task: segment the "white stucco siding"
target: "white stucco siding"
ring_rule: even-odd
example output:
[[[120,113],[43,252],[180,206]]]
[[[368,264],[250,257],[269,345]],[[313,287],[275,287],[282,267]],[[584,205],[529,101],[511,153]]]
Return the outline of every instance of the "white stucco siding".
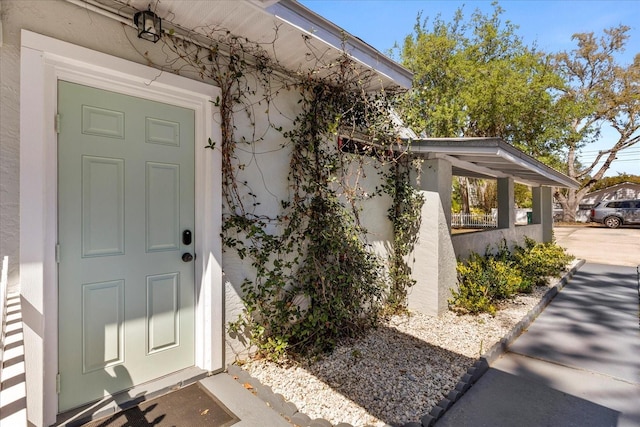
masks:
[[[383,174],[389,171],[390,165],[381,165],[378,160],[366,156],[359,159],[355,159],[349,164],[345,173],[347,180],[347,185],[353,188],[357,188],[363,198],[357,203],[359,224],[367,231],[365,238],[367,243],[371,245],[372,250],[384,261],[388,260],[389,251],[393,243],[393,227],[391,222],[388,218],[388,211],[394,201],[385,193],[379,194],[375,192],[385,183]]]
[[[2,0],[3,45],[0,49],[0,202],[0,257],[8,255],[10,260],[9,281],[13,286],[19,285],[20,228],[31,227],[42,229],[56,228],[53,220],[41,221],[37,224],[20,224],[20,77],[21,31],[26,30],[98,52],[143,65],[168,63],[169,54],[161,45],[138,39],[133,28],[79,6],[60,0]],[[254,209],[256,214],[274,218],[281,212],[281,200],[288,200],[290,188],[287,179],[290,165],[291,147],[277,128],[289,131],[299,111],[299,93],[281,88],[268,106],[259,94],[247,100],[252,107],[251,119],[239,108],[234,118],[238,163],[244,165],[237,182],[247,181],[247,187],[242,189],[247,208]],[[25,340],[29,340],[31,374],[28,380],[31,396],[37,396],[36,401],[30,401],[29,419],[36,425],[51,423],[55,408],[52,389],[56,365],[44,356],[47,351],[55,351],[55,337],[56,319],[52,322],[44,317],[57,314],[55,298],[55,286],[23,290],[23,296],[33,307]],[[241,260],[233,249],[226,248],[222,258],[224,297],[224,324],[234,320],[244,309],[240,287],[244,279],[256,277],[249,259]],[[392,234],[391,225],[386,217],[391,201],[387,196],[377,196],[362,203],[361,221],[369,233],[367,238],[379,255],[385,260]],[[365,174],[360,177],[360,185],[371,193],[382,183],[376,169],[365,165]],[[245,347],[227,336],[225,350],[225,363],[231,363]],[[206,140],[196,142],[196,156],[211,156],[212,152],[205,148]],[[38,241],[34,245],[38,251],[53,251],[51,242]],[[51,184],[55,179],[43,179],[32,186],[39,188]],[[220,204],[201,214],[219,216]],[[219,128],[219,114],[210,117],[214,130]],[[47,324],[47,343],[42,343],[42,332],[39,328]],[[42,270],[35,270],[28,275],[42,278]],[[34,217],[50,215],[44,207]],[[207,230],[216,239],[220,230]],[[114,68],[109,72],[117,76],[122,70]],[[243,144],[243,136],[246,141],[260,140],[254,144]],[[43,165],[47,161],[45,153],[40,153]],[[257,199],[247,196],[247,190],[257,195]],[[46,265],[47,271],[55,271],[55,266]],[[253,90],[260,86],[249,80]],[[187,70],[181,70],[181,75],[189,77]],[[39,252],[36,258],[44,258]],[[212,135],[214,140],[220,136]]]
[[[259,93],[246,99],[247,104],[253,105],[250,117],[243,111],[238,111],[234,117],[234,139],[237,143],[234,162],[237,187],[245,212],[261,217],[274,219],[282,212],[281,201],[289,199],[289,183],[287,179],[291,154],[291,145],[276,128],[282,127],[283,131],[291,130],[292,120],[298,113],[298,102],[300,95],[296,91],[282,90],[267,104]],[[256,275],[251,258],[240,259],[235,248],[224,248],[223,263],[225,294],[225,327],[231,322],[237,320],[244,310],[241,286],[245,279],[254,280]],[[225,350],[225,359],[227,364],[246,358],[249,352],[245,340],[227,336]],[[269,233],[278,234],[277,221],[272,221],[267,229]],[[248,84],[258,89],[257,83],[249,78]]]
[[[5,34],[4,43],[0,50],[0,177],[0,258],[9,257],[8,282],[10,288],[15,288],[19,282],[19,140],[19,72],[19,45],[10,44]],[[6,34],[7,18],[5,17],[3,21]],[[3,1],[3,12],[7,13],[6,8]]]
[[[472,252],[480,254],[484,254],[487,248],[494,252],[496,245],[505,240],[510,249],[515,244],[523,246],[525,242],[525,237],[533,239],[537,241],[543,241],[543,228],[541,224],[532,224],[524,226],[514,226],[504,229],[496,229],[470,233],[457,234],[452,236],[452,240],[456,255],[462,259],[468,258]]]
[[[278,91],[276,96],[268,106],[258,95],[246,100],[253,105],[251,118],[241,111],[234,117],[234,137],[237,142],[236,157],[238,191],[241,195],[245,210],[263,219],[269,224],[266,231],[275,234],[280,232],[277,221],[266,221],[266,217],[273,219],[282,214],[282,201],[290,200],[292,188],[289,178],[292,145],[291,141],[283,137],[283,132],[292,130],[293,120],[300,112],[298,101],[301,95],[295,89]],[[245,279],[255,280],[256,274],[250,258],[240,259],[235,249],[225,247],[223,261],[225,292],[225,327],[244,312],[241,285]],[[386,260],[392,236],[392,228],[386,214],[392,200],[386,195],[378,195],[359,202],[361,223],[367,230],[366,240],[382,260]],[[371,196],[382,183],[379,167],[374,166],[375,159],[363,158],[363,169],[359,168],[360,162],[354,161],[344,173],[349,185],[356,185]],[[249,352],[244,343],[234,337],[226,336],[226,363],[246,358]],[[336,141],[327,141],[327,145],[336,144]],[[243,142],[258,140],[252,144]],[[282,127],[282,132],[274,129]]]

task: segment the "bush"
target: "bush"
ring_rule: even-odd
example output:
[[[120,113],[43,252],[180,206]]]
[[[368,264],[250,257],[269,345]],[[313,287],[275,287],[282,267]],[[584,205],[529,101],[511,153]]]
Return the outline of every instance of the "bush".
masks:
[[[521,279],[520,273],[512,261],[488,254],[483,257],[476,253],[472,253],[469,259],[465,262],[458,262],[457,267],[459,286],[458,291],[453,291],[453,300],[449,301],[455,311],[474,314],[484,312],[494,313],[496,309],[495,302],[509,297],[519,290]]]
[[[524,248],[516,245],[511,252],[505,241],[501,242],[493,253],[487,250],[484,256],[474,253],[465,261],[459,261],[457,265],[458,283],[458,289],[452,291],[452,297],[449,301],[450,309],[457,312],[476,314],[484,312],[494,314],[496,310],[496,303],[501,300],[508,299],[519,293],[530,293],[534,286],[546,284],[548,277],[559,275],[573,258],[565,253],[564,249],[553,243],[542,244],[526,238]]]
[[[553,243],[537,243],[532,239],[526,238],[525,243],[525,247],[516,247],[514,250],[514,259],[519,265],[524,277],[529,279],[535,285],[545,285],[548,277],[554,277],[559,275],[574,257],[565,253],[563,248]]]

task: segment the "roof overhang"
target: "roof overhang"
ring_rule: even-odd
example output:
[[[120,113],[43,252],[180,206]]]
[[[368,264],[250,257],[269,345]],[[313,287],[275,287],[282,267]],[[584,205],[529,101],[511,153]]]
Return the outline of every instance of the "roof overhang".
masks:
[[[335,63],[345,52],[357,63],[375,74],[370,81],[368,89],[374,90],[393,87],[407,89],[411,87],[412,73],[371,46],[294,0],[221,0],[217,1],[195,0],[164,0],[152,3],[153,11],[163,19],[163,29],[175,31],[174,34],[182,34],[204,46],[208,46],[217,41],[211,38],[212,29],[229,31],[233,35],[246,38],[249,42],[262,44],[272,56],[277,56],[278,63],[286,70],[315,71],[321,77],[323,71],[316,61],[310,59],[310,54],[322,59],[323,64]],[[103,12],[122,22],[133,26],[133,15],[138,11],[147,9],[150,0],[65,0],[71,3]]]
[[[580,185],[577,181],[562,173],[557,171],[510,145],[498,138],[432,138],[428,139],[410,140],[410,153],[419,154],[428,159],[445,159],[451,163],[454,175],[488,179],[505,178],[512,178],[517,182],[535,187],[542,186],[571,188],[577,189]]]
[[[305,34],[313,37],[324,43],[333,50],[340,53],[344,50],[356,61],[376,72],[382,82],[392,82],[401,87],[407,89],[412,85],[412,72],[395,62],[361,39],[350,34],[338,26],[307,8],[295,0],[281,0],[277,1],[271,0],[274,4],[265,9],[283,21],[299,29]]]

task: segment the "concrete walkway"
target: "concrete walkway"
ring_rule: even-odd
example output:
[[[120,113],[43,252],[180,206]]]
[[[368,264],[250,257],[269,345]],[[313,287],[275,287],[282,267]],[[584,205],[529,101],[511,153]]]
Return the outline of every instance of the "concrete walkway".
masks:
[[[439,427],[527,426],[640,427],[640,338],[637,271],[632,267],[586,263],[533,323],[492,366],[465,395],[453,405],[435,425]]]

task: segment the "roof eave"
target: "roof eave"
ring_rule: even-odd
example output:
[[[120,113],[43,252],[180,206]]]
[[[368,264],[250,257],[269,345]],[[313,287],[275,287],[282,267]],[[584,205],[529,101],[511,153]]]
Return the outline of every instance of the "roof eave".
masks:
[[[344,50],[356,61],[373,70],[381,76],[393,82],[404,89],[409,89],[412,84],[413,73],[396,62],[389,58],[367,43],[352,35],[330,21],[317,14],[294,0],[281,0],[264,8],[267,11],[279,19],[297,28],[316,40],[322,41],[332,48],[340,51]]]

